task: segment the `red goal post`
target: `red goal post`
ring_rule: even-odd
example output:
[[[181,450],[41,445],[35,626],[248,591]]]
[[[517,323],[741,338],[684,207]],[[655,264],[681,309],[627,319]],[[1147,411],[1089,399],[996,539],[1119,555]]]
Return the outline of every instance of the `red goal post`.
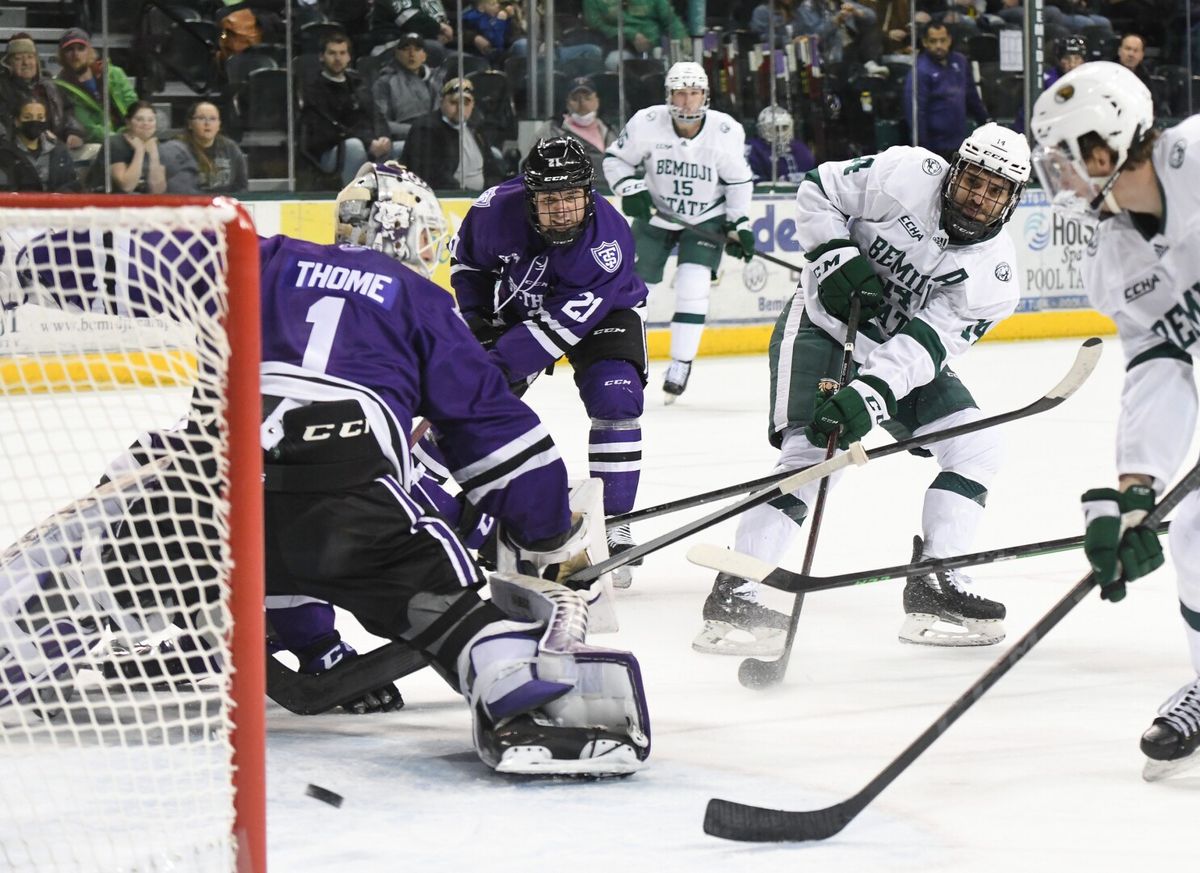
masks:
[[[42,775],[25,802],[34,806],[60,767],[66,795],[84,794],[77,777],[105,768],[79,764],[105,754],[172,768],[172,746],[208,745],[217,732],[215,763],[232,783],[214,794],[231,800],[231,810],[215,812],[217,822],[230,822],[230,841],[211,849],[217,862],[204,868],[265,872],[265,658],[259,372],[260,355],[258,242],[252,221],[242,205],[228,198],[141,196],[0,194],[0,472],[10,484],[0,486],[0,669],[0,713],[0,748],[10,783],[13,763],[40,758]],[[68,638],[50,642],[55,653],[76,644],[79,623],[94,633],[97,627],[77,614],[45,620],[48,604],[77,598],[38,594],[39,619],[30,622],[21,610],[37,599],[11,593],[30,578],[2,565],[5,554],[13,565],[33,532],[46,533],[47,506],[59,537],[84,497],[105,471],[85,456],[99,442],[130,444],[137,433],[122,430],[130,422],[145,427],[145,410],[160,395],[177,404],[193,382],[209,384],[221,396],[211,426],[216,475],[212,493],[218,534],[203,547],[215,549],[222,601],[194,611],[231,617],[203,630],[220,641],[212,675],[191,677],[196,695],[165,703],[154,691],[114,689],[100,680],[83,693],[76,686],[57,717],[37,690],[20,684],[33,668],[20,658],[18,641],[5,639],[5,586],[13,636],[42,626],[47,641],[57,627],[76,622]],[[154,838],[188,840],[158,833],[123,837],[131,847],[62,847],[79,834],[37,829],[47,814],[22,808],[0,788],[0,861],[49,871],[66,862],[74,870],[145,864],[118,854]],[[118,786],[108,801],[131,818],[138,813],[128,791]],[[104,644],[89,639],[78,651],[99,655],[111,641],[111,615]],[[55,239],[50,263],[31,254],[39,240]],[[54,683],[82,682],[79,658]],[[88,576],[82,540],[72,554],[80,579]],[[147,831],[186,826],[188,814],[166,823],[144,822]],[[178,710],[178,722],[150,725],[145,719]],[[216,711],[214,720],[187,721],[193,709]],[[159,800],[174,805],[181,783],[172,783]],[[202,295],[204,305],[180,305],[180,298]],[[115,295],[133,306],[123,310],[104,299]],[[180,859],[151,854],[151,866],[175,861]],[[106,602],[104,592],[89,591],[82,599]],[[212,704],[202,695],[212,687],[222,700]],[[138,311],[153,297],[152,314]]]

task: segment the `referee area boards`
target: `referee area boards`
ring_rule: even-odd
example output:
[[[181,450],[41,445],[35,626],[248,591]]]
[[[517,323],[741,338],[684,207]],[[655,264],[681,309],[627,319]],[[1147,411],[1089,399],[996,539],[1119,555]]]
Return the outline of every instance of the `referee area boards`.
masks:
[[[1023,296],[1015,314],[988,332],[983,341],[1101,335],[1116,333],[1111,320],[1089,308],[1078,269],[1091,233],[1055,215],[1041,189],[1027,189],[1005,231],[1012,237],[1017,253],[1016,269]],[[759,258],[747,262],[725,256],[710,299],[710,311],[699,355],[765,353],[774,322],[797,285],[798,273]],[[57,328],[46,321],[55,319],[53,312],[8,306],[0,310],[0,392],[17,384],[29,385],[28,369],[39,350],[38,335],[59,330],[78,331],[77,318]],[[284,234],[320,243],[333,242],[334,226],[331,200],[244,200],[260,235]],[[750,219],[758,250],[802,267],[805,259],[795,239],[793,193],[755,194]],[[674,293],[671,286],[675,267],[671,260],[661,285],[652,286],[648,304],[648,342],[651,359],[669,358],[669,325],[673,312]],[[111,382],[141,381],[137,371],[148,366],[145,362],[112,361],[106,364],[105,325],[84,325],[92,329],[80,351],[87,353],[75,368],[96,375],[96,368],[112,370]],[[465,198],[441,198],[451,231],[456,231],[473,200]],[[449,289],[448,252],[444,250],[433,280]],[[73,381],[71,366],[63,366],[56,375],[46,374],[48,383]],[[179,360],[148,365],[156,373],[179,368]]]

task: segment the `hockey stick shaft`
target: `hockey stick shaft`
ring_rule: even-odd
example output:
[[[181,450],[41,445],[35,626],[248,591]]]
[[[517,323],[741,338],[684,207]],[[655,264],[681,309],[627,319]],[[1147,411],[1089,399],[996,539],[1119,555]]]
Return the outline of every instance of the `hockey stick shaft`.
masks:
[[[888,455],[907,451],[945,439],[1017,420],[1055,408],[1077,390],[1090,375],[1098,361],[1102,346],[1100,338],[1090,338],[1083,343],[1071,368],[1061,381],[1049,392],[1037,400],[1019,409],[1002,413],[932,434],[913,437],[868,451],[868,458],[873,460]],[[776,472],[760,478],[647,508],[613,516],[606,520],[606,526],[637,522],[768,487],[797,472],[793,470]]]
[[[387,684],[423,668],[427,662],[421,653],[402,641],[393,641],[365,654],[349,660],[319,674],[304,674],[291,670],[268,654],[267,659],[267,694],[276,703],[294,713],[301,715],[316,715],[357,699]]]
[[[829,576],[814,576],[792,572],[726,549],[705,544],[694,545],[688,552],[688,559],[698,565],[752,579],[787,593],[808,593],[866,584],[890,579],[937,574],[948,570],[970,567],[1075,549],[1083,546],[1084,536],[1075,536],[997,548],[953,557],[930,559],[899,565]],[[1171,522],[1163,522],[1154,529],[1160,536],[1169,530]]]
[[[804,603],[804,592],[798,592],[795,596],[782,651],[778,657],[771,661],[749,658],[744,660],[739,669],[739,678],[745,686],[753,688],[764,688],[782,681],[785,675],[798,630],[799,617]],[[838,390],[848,383],[853,362],[853,355],[861,311],[861,295],[856,291],[852,294],[838,384]],[[820,483],[809,524],[810,528],[802,566],[806,575],[811,571],[828,494],[830,479],[824,478]],[[840,428],[829,435],[825,458],[826,462],[835,454]]]
[[[654,216],[678,226],[678,230],[688,230],[700,238],[723,247],[728,241],[727,237],[710,233],[695,226],[686,224],[660,211],[655,210]],[[756,249],[752,249],[753,255],[797,273],[801,273],[805,268],[801,265],[792,263]]]
[[[866,464],[867,454],[858,443],[853,443],[847,452],[839,454],[827,461],[794,473],[771,487],[752,494],[738,502],[666,533],[656,538],[626,550],[606,560],[582,569],[563,581],[570,583],[589,583],[604,573],[622,566],[645,555],[670,545],[686,537],[726,520],[773,499],[784,493],[789,493],[810,482],[822,479],[847,466]]]
[[[795,812],[760,808],[718,799],[711,800],[706,811],[704,829],[709,834],[728,839],[748,841],[799,841],[824,839],[836,834],[903,772],[987,691],[1017,663],[1085,597],[1097,581],[1089,572],[919,736],[861,790],[847,801],[819,810]],[[1158,503],[1141,524],[1155,527],[1190,493],[1200,485],[1200,464],[1196,464]]]

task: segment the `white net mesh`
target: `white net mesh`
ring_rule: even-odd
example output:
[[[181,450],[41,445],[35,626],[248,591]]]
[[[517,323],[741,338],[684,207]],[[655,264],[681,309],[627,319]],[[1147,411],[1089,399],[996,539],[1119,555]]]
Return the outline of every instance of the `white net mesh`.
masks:
[[[229,628],[228,449],[224,399],[230,346],[224,329],[228,298],[225,224],[234,217],[229,207],[0,210],[0,301],[4,304],[0,335],[0,775],[0,868],[16,870],[228,870],[234,867]]]

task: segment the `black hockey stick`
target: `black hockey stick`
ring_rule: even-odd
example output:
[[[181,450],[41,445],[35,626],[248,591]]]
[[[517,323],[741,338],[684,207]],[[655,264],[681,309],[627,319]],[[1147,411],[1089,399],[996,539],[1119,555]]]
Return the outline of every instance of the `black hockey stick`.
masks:
[[[689,549],[687,556],[692,563],[762,583],[788,593],[808,593],[866,584],[884,580],[939,573],[948,570],[981,565],[1082,548],[1084,536],[1069,537],[998,548],[957,556],[923,560],[906,564],[828,576],[812,576],[772,566],[755,558],[728,549],[707,544],[698,544]],[[1170,522],[1162,522],[1154,531],[1161,536],[1169,530]]]
[[[704,823],[705,833],[725,839],[756,842],[822,840],[837,834],[910,765],[1077,605],[1081,602],[1095,584],[1094,574],[1088,573],[919,736],[861,790],[845,801],[823,809],[808,811],[787,811],[752,806],[715,798],[708,802]],[[1200,485],[1200,464],[1196,464],[1158,503],[1143,521],[1144,525],[1157,526],[1184,497]]]
[[[427,662],[421,653],[402,641],[393,641],[365,654],[345,661],[322,673],[309,675],[291,670],[267,653],[267,694],[277,704],[298,715],[316,715],[357,699],[387,684],[423,668]]]
[[[654,216],[660,219],[677,225],[679,230],[689,230],[700,238],[722,247],[729,241],[728,237],[710,233],[693,225],[689,225],[656,209]],[[797,273],[803,272],[804,267],[779,258],[756,249],[752,249],[752,254],[762,259],[780,266]]]
[[[952,433],[946,432],[942,439],[1017,420],[1055,408],[1077,390],[1090,375],[1097,363],[1103,342],[1094,337],[1084,341],[1070,370],[1050,392],[1025,407],[962,425]],[[646,520],[774,485],[797,470],[776,471],[763,477],[647,508],[613,516],[605,520],[607,527]],[[937,434],[910,438],[868,451],[868,459],[875,459],[896,453],[908,451],[934,441]]]
[[[797,591],[791,611],[783,648],[779,656],[771,661],[749,657],[741,661],[738,671],[738,680],[743,687],[759,690],[778,684],[785,677],[798,628],[799,617],[803,607],[805,594]],[[861,295],[856,289],[852,294],[837,390],[843,387],[849,382],[861,308]],[[809,522],[810,528],[801,571],[806,574],[811,571],[829,487],[829,478],[821,480]],[[826,451],[827,461],[836,452],[840,428],[829,434]]]

